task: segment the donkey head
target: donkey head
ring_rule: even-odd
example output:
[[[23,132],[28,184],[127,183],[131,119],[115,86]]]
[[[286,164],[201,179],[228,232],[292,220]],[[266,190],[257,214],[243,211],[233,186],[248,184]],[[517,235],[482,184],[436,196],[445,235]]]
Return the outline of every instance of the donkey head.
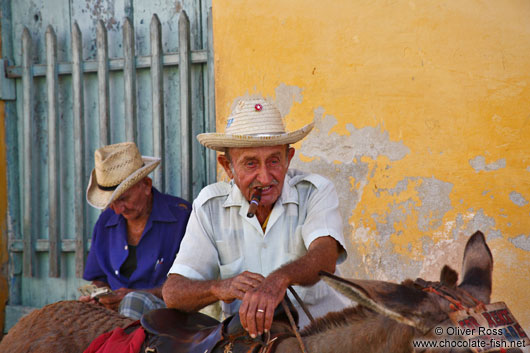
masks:
[[[421,333],[425,334],[438,324],[449,319],[448,313],[452,311],[450,302],[438,294],[424,290],[425,287],[442,288],[444,293],[467,306],[476,306],[474,298],[488,305],[490,300],[492,281],[493,258],[482,233],[478,230],[468,241],[465,248],[462,273],[464,280],[457,286],[458,274],[446,265],[442,270],[439,282],[428,282],[421,279],[414,281],[408,280],[400,284],[380,281],[366,280],[346,280],[328,273],[321,273],[322,278],[333,288],[365,307],[382,315],[387,316],[401,323],[417,328]]]

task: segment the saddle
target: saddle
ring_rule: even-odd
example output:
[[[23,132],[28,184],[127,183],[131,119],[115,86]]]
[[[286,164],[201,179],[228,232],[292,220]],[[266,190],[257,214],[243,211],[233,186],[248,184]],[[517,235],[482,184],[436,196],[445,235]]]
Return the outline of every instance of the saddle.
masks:
[[[143,315],[140,322],[147,334],[147,338],[145,346],[145,352],[167,353],[223,353],[227,352],[238,353],[257,353],[268,344],[259,338],[253,339],[249,336],[242,326],[238,314],[233,315],[221,322],[204,314],[196,312],[189,313],[173,309],[164,308],[153,310]],[[275,311],[274,322],[283,325],[284,331],[276,335],[279,337],[289,337],[293,335],[289,330],[288,317],[280,305]],[[289,308],[297,323],[299,315],[294,307]]]

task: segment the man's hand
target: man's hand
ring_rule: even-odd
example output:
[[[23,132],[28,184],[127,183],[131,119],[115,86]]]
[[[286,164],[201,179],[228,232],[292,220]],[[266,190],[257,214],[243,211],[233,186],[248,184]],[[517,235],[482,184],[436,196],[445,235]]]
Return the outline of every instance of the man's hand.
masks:
[[[275,309],[284,297],[287,287],[291,284],[307,286],[317,283],[319,280],[318,271],[323,270],[333,273],[335,270],[335,266],[339,253],[342,248],[338,242],[333,238],[329,236],[325,236],[315,239],[310,245],[308,251],[305,255],[295,261],[288,263],[272,273],[257,287],[248,291],[245,295],[239,311],[241,322],[243,326],[253,338],[269,330],[272,324]]]
[[[269,276],[258,286],[247,291],[243,298],[239,311],[242,326],[247,330],[252,338],[255,338],[256,336],[268,331],[271,327],[275,309],[284,297],[287,288],[289,284],[289,279],[281,274],[274,273]]]
[[[80,296],[78,300],[82,302],[94,304],[98,304],[97,300],[94,298],[89,297],[91,296]]]
[[[119,288],[112,293],[100,296],[98,298],[99,303],[104,306],[108,309],[112,310],[117,311],[119,307],[119,305],[124,296],[130,292],[134,290],[126,288]]]
[[[242,300],[247,292],[259,286],[265,278],[260,274],[254,273],[246,271],[234,277],[225,280],[219,281],[217,285],[213,289],[214,294],[218,299],[223,301],[227,303],[231,303],[236,299],[240,299]]]

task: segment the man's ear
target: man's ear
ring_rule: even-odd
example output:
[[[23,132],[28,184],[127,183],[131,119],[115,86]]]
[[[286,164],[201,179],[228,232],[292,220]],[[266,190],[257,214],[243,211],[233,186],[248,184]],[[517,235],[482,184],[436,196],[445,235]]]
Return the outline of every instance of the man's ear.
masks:
[[[151,193],[152,183],[152,179],[149,177],[145,177],[143,180],[144,185],[146,186],[145,189],[146,194],[147,194]]]
[[[231,164],[226,155],[227,154],[221,154],[219,155],[218,155],[217,159],[220,165],[222,166],[229,177],[231,179],[233,179],[233,174],[229,164]]]

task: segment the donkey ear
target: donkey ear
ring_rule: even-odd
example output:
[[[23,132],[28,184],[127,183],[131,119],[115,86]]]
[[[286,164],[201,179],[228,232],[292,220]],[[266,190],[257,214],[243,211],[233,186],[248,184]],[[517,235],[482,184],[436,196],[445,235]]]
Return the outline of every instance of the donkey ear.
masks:
[[[486,243],[485,238],[482,232],[478,231],[471,236],[466,245],[464,253],[463,267],[462,268],[463,280],[459,287],[464,289],[479,300],[487,304],[490,300],[492,285],[493,258],[490,250]]]
[[[415,288],[411,285],[406,285],[380,281],[344,279],[329,273],[322,271],[319,274],[324,281],[333,288],[342,294],[361,305],[382,315],[404,324],[415,327],[424,333],[427,332],[438,323],[446,319],[447,315],[430,299],[428,293]]]
[[[442,268],[442,270],[440,276],[440,280],[441,284],[445,285],[448,287],[452,288],[456,288],[456,286],[458,278],[458,273],[450,267],[446,265]]]

